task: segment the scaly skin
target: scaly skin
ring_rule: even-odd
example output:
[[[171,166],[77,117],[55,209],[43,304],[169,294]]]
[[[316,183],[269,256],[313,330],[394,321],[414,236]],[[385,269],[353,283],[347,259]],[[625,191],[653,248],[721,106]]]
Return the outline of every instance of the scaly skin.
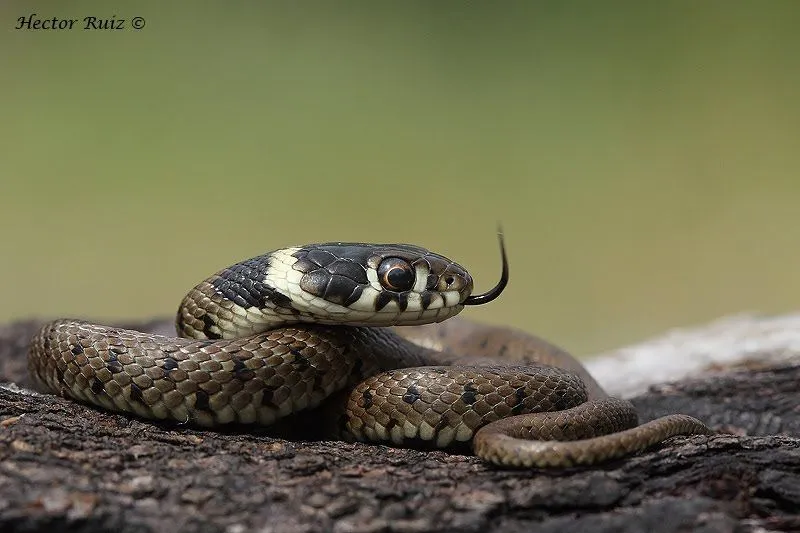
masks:
[[[452,321],[436,326],[407,328],[408,341],[386,327],[361,327],[442,321],[458,313],[471,294],[472,281],[465,269],[447,259],[419,248],[401,245],[334,244],[282,250],[226,268],[191,290],[179,308],[177,326],[180,337],[165,337],[67,319],[44,325],[30,346],[29,367],[35,382],[42,388],[85,403],[146,418],[215,427],[230,423],[269,425],[286,416],[316,407],[334,396],[335,436],[401,445],[462,448],[471,441],[476,455],[494,464],[510,467],[564,467],[595,464],[642,450],[675,435],[712,433],[702,422],[685,415],[670,415],[638,427],[634,407],[628,402],[608,397],[575,358],[543,340],[517,331]],[[383,294],[379,267],[387,257],[414,271],[412,290]],[[357,319],[341,326],[325,325],[342,321],[352,307]],[[306,295],[298,286],[317,293]]]

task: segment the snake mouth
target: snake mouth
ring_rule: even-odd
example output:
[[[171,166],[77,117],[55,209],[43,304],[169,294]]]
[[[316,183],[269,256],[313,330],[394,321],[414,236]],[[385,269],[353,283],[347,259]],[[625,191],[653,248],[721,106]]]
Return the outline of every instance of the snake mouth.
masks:
[[[496,285],[491,289],[483,294],[473,295],[466,298],[462,303],[464,305],[481,305],[490,302],[499,297],[507,285],[509,278],[509,270],[507,257],[502,230],[499,230],[498,234],[502,263],[502,270],[500,279]]]

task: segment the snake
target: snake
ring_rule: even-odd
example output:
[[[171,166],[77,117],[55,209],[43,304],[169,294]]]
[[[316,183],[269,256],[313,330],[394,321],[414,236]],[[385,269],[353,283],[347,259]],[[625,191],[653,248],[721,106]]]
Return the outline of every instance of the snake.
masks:
[[[608,396],[576,358],[542,339],[500,326],[472,324],[454,317],[467,306],[483,305],[499,297],[508,283],[510,269],[501,233],[502,275],[497,285],[485,293],[473,294],[473,278],[464,267],[442,255],[415,245],[332,242],[282,248],[226,267],[194,287],[181,301],[176,318],[177,336],[163,336],[73,319],[58,319],[43,325],[30,343],[28,370],[37,389],[114,412],[210,429],[234,426],[271,426],[306,415],[306,422],[332,438],[398,446],[471,451],[489,464],[510,468],[564,468],[596,465],[640,452],[676,435],[713,434],[705,424],[689,415],[671,414],[640,425],[635,408],[629,401]]]

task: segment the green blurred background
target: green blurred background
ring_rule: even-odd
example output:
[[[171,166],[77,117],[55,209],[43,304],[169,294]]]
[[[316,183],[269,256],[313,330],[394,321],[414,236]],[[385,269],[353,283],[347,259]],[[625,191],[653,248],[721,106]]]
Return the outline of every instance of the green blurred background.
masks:
[[[4,2],[2,6],[2,119],[0,127],[0,273],[4,281],[0,320],[30,317],[80,316],[101,319],[171,316],[187,288],[228,263],[286,245],[331,240],[400,241],[422,244],[461,262],[474,273],[478,291],[495,284],[499,269],[495,229],[500,220],[505,229],[513,274],[508,292],[494,304],[467,312],[472,318],[533,330],[582,355],[619,346],[666,330],[744,311],[777,313],[800,308],[800,178],[800,36],[800,2],[686,1],[658,2],[264,2],[260,3],[152,2]],[[145,17],[147,25],[142,31],[16,31],[17,19],[33,12],[44,18]]]

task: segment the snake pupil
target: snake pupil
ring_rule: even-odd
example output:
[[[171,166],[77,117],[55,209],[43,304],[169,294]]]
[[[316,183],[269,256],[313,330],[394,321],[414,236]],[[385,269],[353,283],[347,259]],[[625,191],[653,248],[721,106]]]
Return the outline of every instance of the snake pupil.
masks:
[[[378,275],[381,285],[386,289],[397,292],[402,292],[410,290],[413,288],[415,281],[414,269],[404,260],[397,258],[387,258],[378,266]]]

